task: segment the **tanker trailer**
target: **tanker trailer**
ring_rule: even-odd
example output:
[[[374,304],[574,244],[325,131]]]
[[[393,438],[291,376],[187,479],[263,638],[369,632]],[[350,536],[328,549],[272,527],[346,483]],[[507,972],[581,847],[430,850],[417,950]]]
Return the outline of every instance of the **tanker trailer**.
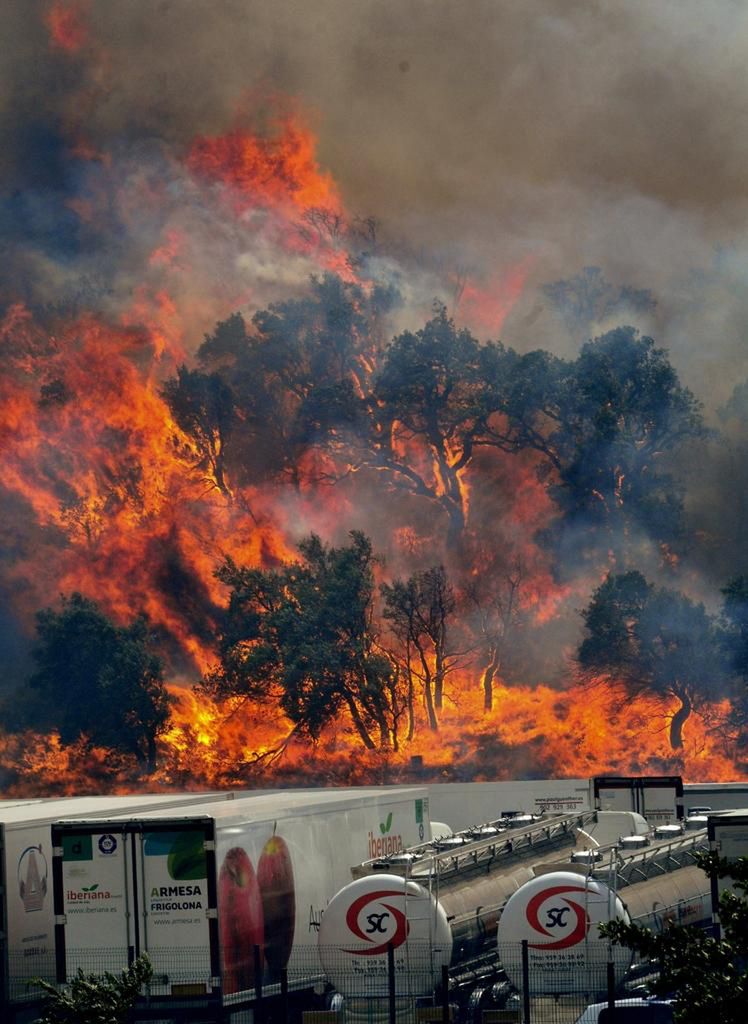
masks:
[[[585,891],[584,942],[589,943],[589,931],[596,918],[590,911],[592,903],[601,903],[614,916],[627,915],[657,928],[672,920],[688,923],[705,923],[708,916],[707,884],[703,872],[694,866],[695,852],[706,848],[706,832],[684,832],[659,838],[640,816],[629,812],[587,812],[576,815],[545,816],[518,827],[517,819],[501,819],[436,842],[409,849],[395,857],[363,863],[354,873],[358,878],[375,877],[379,886],[398,877],[414,882],[435,902],[434,920],[443,913],[450,928],[450,984],[460,992],[460,1001],[469,1005],[481,997],[505,1000],[509,992],[507,973],[516,983],[516,971],[511,970],[509,945],[517,951],[523,937],[545,946],[568,939],[564,929],[580,929],[577,891]],[[514,895],[521,890],[535,897],[528,934],[523,936],[506,915]],[[367,904],[357,926],[367,939],[366,927],[393,925],[392,908]],[[344,948],[344,971],[353,976],[351,957],[363,963],[366,955],[350,940]],[[547,919],[555,923],[543,931],[541,921],[546,899],[562,900]],[[627,824],[634,835],[620,835],[612,843],[611,834]],[[402,954],[413,959],[416,951],[406,946]],[[497,948],[497,930],[502,927],[502,949]],[[559,882],[548,882],[560,872],[565,876]],[[627,955],[621,951],[616,958],[627,964]],[[439,938],[439,957],[447,945]],[[558,929],[557,940],[545,933]],[[563,894],[557,888],[563,885],[572,887]],[[327,952],[327,962],[338,954]],[[549,897],[537,897],[554,889]]]
[[[318,938],[318,955],[327,978],[345,1001],[346,1022],[391,1020],[394,1009],[397,1020],[412,1021],[417,1000],[430,998],[450,963],[452,952],[452,936],[445,909],[425,887],[405,878],[386,874],[372,874],[349,883],[331,900],[323,915]]]
[[[583,811],[575,814],[536,815],[516,815],[500,818],[429,843],[412,847],[393,857],[371,859],[353,870],[354,877],[386,872],[407,877],[421,884],[445,906],[449,917],[453,946],[453,963],[460,964],[487,956],[495,958],[496,929],[502,908],[511,895],[538,872],[566,863],[578,847],[592,845],[604,852],[623,831],[641,833],[649,830],[646,821],[636,813]]]
[[[528,901],[522,937],[528,940],[532,990],[536,995],[551,994],[557,999],[559,991],[559,950],[566,947],[566,940],[557,934],[556,924],[559,917],[565,914],[571,921],[576,910],[566,901],[570,898],[560,890],[551,893],[555,869],[584,873],[587,879],[606,886],[623,908],[625,918],[657,932],[672,924],[708,927],[712,924],[707,876],[696,864],[696,855],[707,850],[706,830],[672,833],[668,827],[657,826],[646,838],[646,846],[630,845],[631,837],[622,837],[617,844],[597,850],[573,853],[570,865],[538,865],[535,884],[548,887],[550,902],[542,906]],[[635,962],[623,973],[620,965],[627,963],[628,951],[613,945],[607,952],[615,966],[616,984],[625,979],[626,990],[641,988],[642,977],[653,973],[648,962]],[[501,963],[516,985],[518,971],[510,969],[509,958],[501,947],[502,936],[518,934],[509,914],[509,903],[503,909],[498,931]],[[605,972],[600,964],[587,970],[587,990],[593,994],[595,983],[601,996],[605,990]],[[542,963],[538,963],[546,949],[550,951],[552,968],[544,977]],[[570,982],[569,991],[579,992],[579,978],[576,974]],[[532,896],[530,884],[520,891]],[[598,944],[600,958],[605,944]]]
[[[413,1012],[414,1001],[430,998],[444,968],[448,968],[453,984],[466,977],[463,998],[483,984],[507,997],[511,991],[497,958],[496,929],[501,912],[511,895],[534,877],[535,868],[569,856],[583,835],[588,842],[590,832],[602,827],[602,819],[593,811],[572,814],[543,815],[517,814],[490,821],[457,834],[412,847],[393,857],[369,860],[353,871],[356,881],[342,890],[326,910],[319,933],[319,957],[332,984],[346,997],[346,1014],[353,1019],[382,1013],[389,982],[388,970],[396,973],[398,1010],[406,1017]],[[616,828],[625,823],[634,828],[647,824],[617,815]],[[392,963],[386,962],[390,942]]]
[[[453,954],[448,894],[438,899],[423,886],[408,879],[385,874],[376,874],[353,881],[336,895],[325,912],[319,932],[319,957],[327,976],[345,1000],[346,1021],[384,1021],[391,1019],[393,1008],[401,1021],[413,1020],[418,1002],[430,999],[445,976]],[[506,902],[499,924],[499,950],[504,971],[517,990],[523,987],[522,938],[529,938],[531,980],[536,991],[560,993],[574,991],[598,992],[600,976],[605,981],[610,945],[593,933],[595,924],[626,916],[622,902],[603,882],[571,872],[555,872],[526,881]],[[617,949],[613,954],[618,979],[622,978],[631,959],[625,950]]]

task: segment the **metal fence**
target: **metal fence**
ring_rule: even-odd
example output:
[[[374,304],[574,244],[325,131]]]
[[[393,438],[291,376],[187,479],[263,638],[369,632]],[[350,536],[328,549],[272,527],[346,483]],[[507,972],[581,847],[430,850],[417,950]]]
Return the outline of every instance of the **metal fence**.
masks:
[[[526,943],[500,943],[489,957],[449,968],[447,951],[431,944],[406,942],[396,948],[391,945],[372,955],[371,947],[357,950],[320,949],[315,945],[296,947],[286,968],[268,963],[258,947],[249,947],[226,968],[222,979],[212,975],[205,948],[162,949],[151,955],[155,973],[136,1015],[140,1019],[216,1021],[231,1024],[247,1021],[256,1024],[421,1024],[452,1021],[456,1024],[497,1024],[514,1021],[523,1024],[574,1024],[588,1004],[608,1001],[635,993],[636,977],[618,951],[610,959],[608,946],[597,942],[593,954],[576,960],[561,956],[549,966],[547,954],[541,960]],[[32,1001],[42,996],[35,978],[56,979],[55,954],[29,959],[10,957],[8,994],[11,1002]],[[66,972],[69,981],[80,966],[85,975],[119,974],[127,964],[127,950],[68,949]]]
[[[158,997],[191,996],[220,992],[220,979],[211,975],[209,954],[204,947],[182,947],[157,950],[149,954],[153,968],[153,977],[149,987],[149,995]],[[30,957],[18,952],[8,952],[7,1000],[11,1002],[23,1001],[39,996],[42,990],[38,983],[39,979],[56,985],[60,968],[53,949]],[[64,972],[68,981],[74,977],[79,969],[86,975],[101,977],[108,973],[118,976],[128,965],[131,955],[127,948],[90,947],[66,949]]]

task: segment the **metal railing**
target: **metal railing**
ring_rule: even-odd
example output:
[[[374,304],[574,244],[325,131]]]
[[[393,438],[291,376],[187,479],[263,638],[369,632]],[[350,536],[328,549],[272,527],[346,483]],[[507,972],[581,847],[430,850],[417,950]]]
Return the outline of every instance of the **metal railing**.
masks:
[[[541,815],[527,826],[519,827],[511,823],[522,819],[504,817],[458,833],[451,837],[413,846],[395,855],[370,859],[351,869],[354,879],[379,872],[397,874],[439,889],[461,881],[473,873],[486,873],[511,867],[513,863],[536,854],[544,854],[577,842],[577,832],[596,820],[596,810],[571,814]],[[708,850],[707,833],[705,829],[685,833],[674,838],[655,839],[653,829],[649,837],[650,845],[635,851],[621,850],[617,843],[601,845],[594,851],[600,860],[590,860],[589,869],[591,874],[615,873],[614,888],[624,887],[695,863],[696,852]]]
[[[475,871],[497,870],[517,859],[558,846],[573,844],[576,840],[576,830],[585,827],[595,820],[596,811],[587,811],[566,815],[553,815],[531,816],[536,819],[527,825],[520,824],[522,817],[503,817],[439,840],[413,846],[399,854],[371,859],[352,869],[353,878],[358,878],[372,873],[389,872],[423,881],[436,877],[443,883],[447,883],[451,877]],[[489,836],[484,833],[496,829]]]

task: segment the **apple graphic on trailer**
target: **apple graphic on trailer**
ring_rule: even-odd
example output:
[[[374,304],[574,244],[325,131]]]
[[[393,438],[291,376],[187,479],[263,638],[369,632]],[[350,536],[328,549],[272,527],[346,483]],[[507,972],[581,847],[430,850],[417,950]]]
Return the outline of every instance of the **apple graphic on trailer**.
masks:
[[[218,883],[219,893],[219,927],[223,966],[223,992],[229,994],[254,988],[255,983],[255,947],[259,947],[259,968],[262,975],[264,930],[262,901],[257,877],[247,853],[238,846],[227,851],[220,870]]]
[[[278,980],[280,973],[288,964],[293,944],[295,925],[295,889],[292,862],[286,842],[274,832],[266,842],[259,859],[257,874],[262,903],[265,934],[265,956],[272,981]]]

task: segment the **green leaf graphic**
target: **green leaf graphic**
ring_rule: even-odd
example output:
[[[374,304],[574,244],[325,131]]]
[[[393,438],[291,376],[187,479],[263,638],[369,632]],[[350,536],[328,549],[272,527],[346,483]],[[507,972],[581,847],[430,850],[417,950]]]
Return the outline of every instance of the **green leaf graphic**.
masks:
[[[92,892],[98,889],[99,885],[99,883],[97,883],[89,887],[81,887],[82,891],[87,892]]]
[[[185,832],[179,834],[174,842],[168,855],[167,867],[170,877],[175,880],[193,880],[205,878],[207,873],[206,857],[204,847],[204,836],[202,832]]]
[[[385,834],[389,831],[391,827],[393,814],[390,812],[387,818],[385,823],[380,823],[379,825],[381,834]]]

